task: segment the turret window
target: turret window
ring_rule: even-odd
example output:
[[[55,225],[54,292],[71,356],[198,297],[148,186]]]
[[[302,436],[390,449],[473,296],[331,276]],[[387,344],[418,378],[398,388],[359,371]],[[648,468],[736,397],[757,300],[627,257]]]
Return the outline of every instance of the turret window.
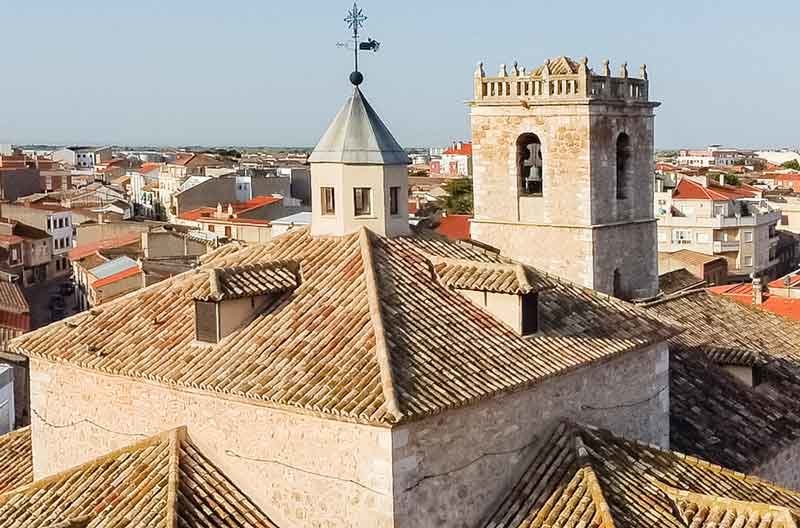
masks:
[[[334,187],[321,187],[321,211],[322,215],[335,215],[335,202]]]
[[[627,199],[629,180],[628,173],[630,169],[631,148],[629,135],[621,133],[617,139],[616,152],[616,199]]]
[[[517,154],[516,156],[518,177],[521,193],[531,195],[541,195],[543,191],[543,158],[541,142],[536,134],[528,133],[524,133],[517,140]]]
[[[354,188],[354,212],[355,216],[369,216],[372,214],[371,207],[371,188]]]
[[[393,186],[389,188],[390,208],[390,215],[395,216],[399,215],[399,195],[400,187]]]

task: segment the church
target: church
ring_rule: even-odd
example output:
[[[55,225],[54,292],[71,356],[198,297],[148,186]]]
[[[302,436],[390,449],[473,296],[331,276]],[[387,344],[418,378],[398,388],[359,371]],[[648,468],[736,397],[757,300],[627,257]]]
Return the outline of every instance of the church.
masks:
[[[517,65],[491,78],[479,66],[471,108],[475,162],[475,243],[451,241],[408,225],[407,156],[362,91],[363,75],[351,75],[352,91],[310,157],[313,199],[312,225],[290,231],[265,244],[222,246],[192,270],[13,340],[13,351],[30,358],[31,426],[0,439],[0,526],[368,527],[711,526],[723,519],[750,526],[793,526],[800,510],[800,493],[670,450],[670,341],[683,331],[669,318],[624,299],[648,299],[657,293],[656,245],[652,201],[653,110],[645,67],[638,78],[629,77],[626,65],[613,77],[607,63],[596,73],[587,62],[558,57],[527,73]]]

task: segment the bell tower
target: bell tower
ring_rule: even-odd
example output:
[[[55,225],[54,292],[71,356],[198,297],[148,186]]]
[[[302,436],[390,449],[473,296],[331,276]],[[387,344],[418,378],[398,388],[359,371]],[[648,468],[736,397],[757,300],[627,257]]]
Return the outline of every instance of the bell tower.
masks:
[[[653,175],[654,110],[660,103],[649,101],[647,69],[643,65],[638,78],[629,77],[626,63],[621,66],[618,76],[612,76],[608,61],[604,61],[600,73],[591,70],[585,57],[579,63],[567,57],[558,57],[529,72],[515,64],[509,72],[504,64],[496,77],[488,77],[480,63],[474,77],[475,97],[470,103],[473,146],[474,196],[474,218],[471,225],[471,238],[497,248],[512,258],[596,290],[627,299],[646,298],[655,295],[658,289],[656,223],[653,213]]]

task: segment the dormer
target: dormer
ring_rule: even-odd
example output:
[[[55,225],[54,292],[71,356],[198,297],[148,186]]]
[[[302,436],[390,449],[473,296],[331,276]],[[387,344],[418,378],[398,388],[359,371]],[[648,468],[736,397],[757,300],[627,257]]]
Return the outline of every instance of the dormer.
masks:
[[[518,263],[490,263],[431,256],[430,260],[433,266],[434,273],[439,282],[451,289],[456,291],[509,326],[522,336],[533,335],[540,330],[539,293],[549,286],[543,281],[532,281],[524,267]]]
[[[259,264],[227,268],[216,268],[206,271],[207,278],[193,296],[195,307],[195,337],[198,342],[209,343],[217,343],[234,332],[247,324],[280,296],[297,288],[301,281],[299,263],[290,259]]]

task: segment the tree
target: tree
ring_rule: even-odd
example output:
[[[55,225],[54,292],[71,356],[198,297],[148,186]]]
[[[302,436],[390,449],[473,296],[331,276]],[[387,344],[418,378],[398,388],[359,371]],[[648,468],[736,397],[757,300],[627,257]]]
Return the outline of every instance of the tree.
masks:
[[[448,194],[440,200],[441,207],[446,210],[448,214],[472,214],[473,210],[473,191],[472,180],[468,178],[449,180],[445,185],[444,189]]]
[[[788,169],[791,169],[800,171],[800,161],[797,160],[799,159],[795,159],[783,163],[782,162],[781,167]]]
[[[726,173],[725,175],[724,173],[724,183],[727,185],[735,186],[739,186],[740,184],[740,180],[738,176],[734,174],[730,174]]]

